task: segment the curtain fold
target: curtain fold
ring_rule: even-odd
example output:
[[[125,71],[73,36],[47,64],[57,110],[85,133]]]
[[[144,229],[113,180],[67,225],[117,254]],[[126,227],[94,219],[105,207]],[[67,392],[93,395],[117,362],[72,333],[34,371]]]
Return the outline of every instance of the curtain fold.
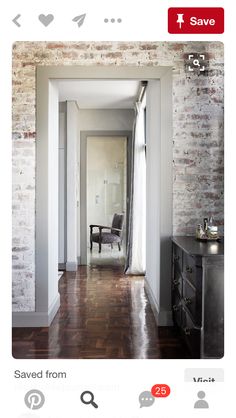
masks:
[[[136,103],[136,112],[133,130],[132,146],[131,167],[130,203],[129,224],[128,226],[127,255],[125,270],[126,274],[131,274],[140,275],[145,274],[146,268],[146,166],[145,143],[145,119],[144,115],[145,103],[145,99],[141,102]]]

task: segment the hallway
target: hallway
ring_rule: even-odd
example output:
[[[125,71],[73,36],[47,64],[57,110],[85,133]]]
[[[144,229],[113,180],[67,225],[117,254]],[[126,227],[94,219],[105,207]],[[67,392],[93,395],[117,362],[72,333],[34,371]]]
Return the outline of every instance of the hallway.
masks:
[[[88,249],[87,254],[87,262],[90,267],[100,267],[104,266],[108,267],[108,266],[112,267],[113,266],[117,268],[118,266],[122,269],[123,268],[124,269],[125,264],[124,245],[121,246],[121,251],[118,250],[117,246],[114,245],[112,249],[110,245],[104,245],[100,254],[98,251],[98,244],[95,244],[94,247],[93,251],[90,251],[90,249]]]
[[[155,321],[150,304],[146,296],[143,277],[135,276],[124,276],[122,267],[118,266],[81,266],[76,273],[72,272],[65,272],[59,282],[59,289],[61,297],[61,307],[49,328],[13,328],[13,357],[18,358],[32,359],[36,358],[105,359],[125,359],[188,358],[189,354],[173,327],[157,327]]]

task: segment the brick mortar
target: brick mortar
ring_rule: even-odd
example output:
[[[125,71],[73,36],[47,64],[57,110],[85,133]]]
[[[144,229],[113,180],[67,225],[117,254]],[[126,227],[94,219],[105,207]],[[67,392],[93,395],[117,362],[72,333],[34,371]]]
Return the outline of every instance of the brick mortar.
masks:
[[[182,235],[194,233],[195,226],[205,216],[211,213],[223,231],[223,181],[224,159],[223,126],[223,44],[218,42],[110,42],[16,42],[13,47],[13,95],[12,99],[13,109],[13,307],[14,311],[34,311],[35,307],[35,144],[36,138],[35,115],[35,77],[37,65],[74,65],[161,66],[173,66],[173,234]],[[210,58],[210,70],[205,76],[191,75],[185,72],[183,59],[190,53],[201,51]]]

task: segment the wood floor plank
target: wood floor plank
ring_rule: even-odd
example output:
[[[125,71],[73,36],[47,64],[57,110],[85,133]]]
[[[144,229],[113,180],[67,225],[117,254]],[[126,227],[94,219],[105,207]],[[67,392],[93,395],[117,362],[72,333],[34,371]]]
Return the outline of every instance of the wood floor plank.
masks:
[[[50,327],[46,328],[14,328],[12,345],[14,358],[51,358],[99,359],[170,358],[190,358],[187,349],[176,331],[173,327],[157,327],[151,307],[144,289],[144,277],[124,276],[122,267],[118,266],[81,266],[76,273],[72,272],[65,272],[59,282],[59,290],[61,297],[61,306]]]

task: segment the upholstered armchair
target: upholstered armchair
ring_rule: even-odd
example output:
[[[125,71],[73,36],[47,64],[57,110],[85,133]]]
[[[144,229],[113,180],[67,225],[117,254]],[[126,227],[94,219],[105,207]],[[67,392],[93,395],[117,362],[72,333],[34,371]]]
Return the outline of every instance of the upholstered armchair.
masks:
[[[112,226],[94,225],[90,225],[90,250],[92,250],[93,246],[93,242],[95,242],[99,244],[99,253],[101,253],[101,248],[102,244],[111,244],[112,247],[114,243],[118,244],[119,251],[121,250],[122,236],[124,218],[124,214],[114,214],[112,224]],[[93,230],[94,228],[98,228],[99,232],[94,233]],[[104,232],[104,230],[110,230],[110,232]]]

